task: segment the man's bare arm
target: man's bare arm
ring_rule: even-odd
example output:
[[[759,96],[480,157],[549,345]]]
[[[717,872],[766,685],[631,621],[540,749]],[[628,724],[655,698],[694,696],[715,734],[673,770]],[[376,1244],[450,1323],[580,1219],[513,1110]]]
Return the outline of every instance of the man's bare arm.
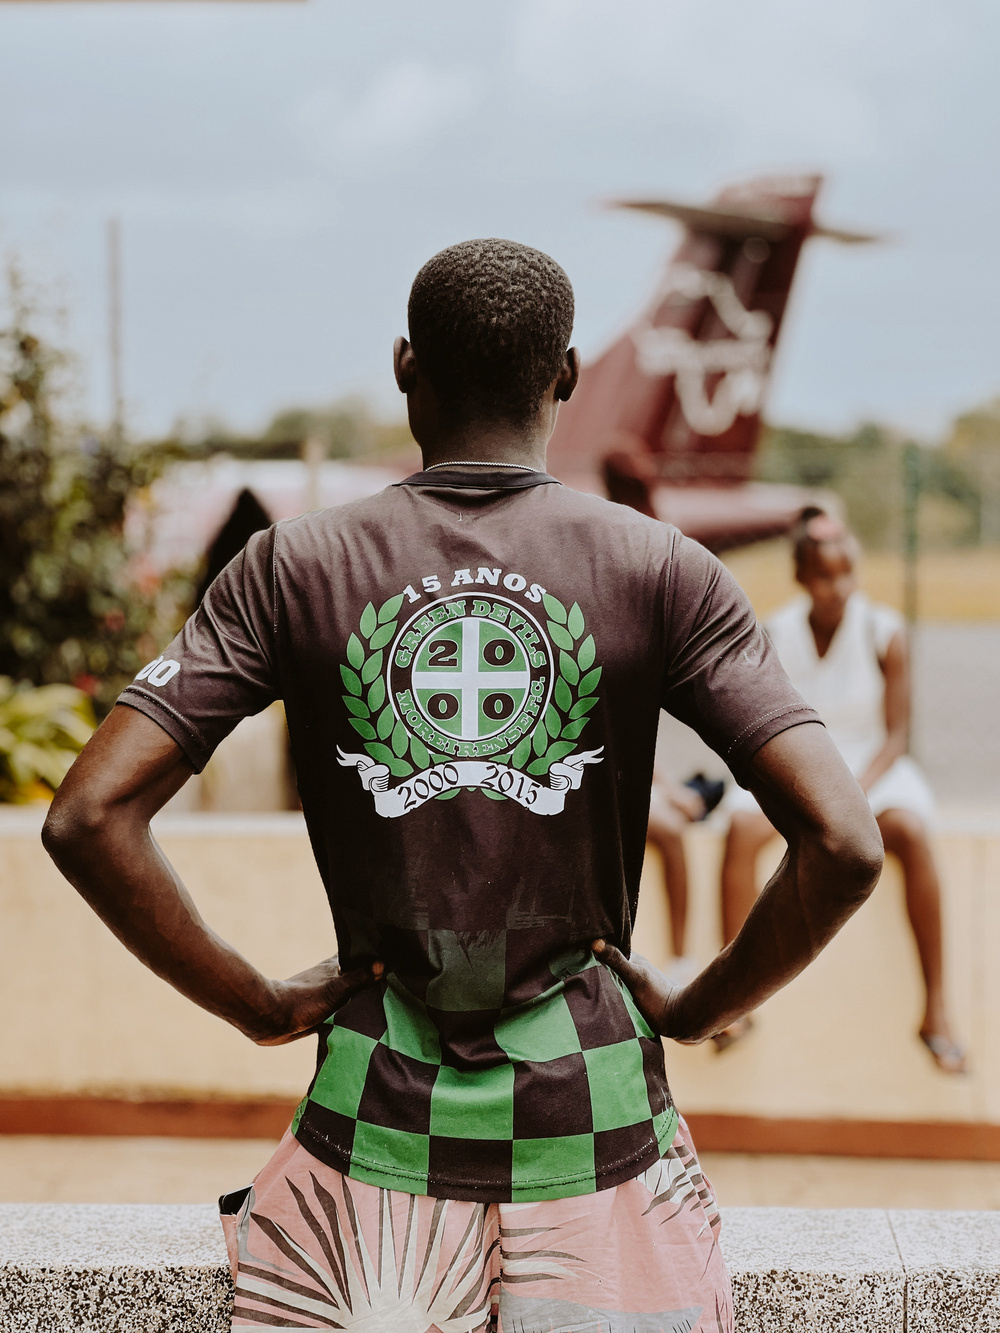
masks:
[[[682,1042],[697,1042],[714,1035],[760,1005],[806,967],[869,896],[881,873],[883,854],[880,833],[862,791],[821,725],[809,722],[782,732],[763,746],[751,762],[751,788],[766,815],[787,842],[787,853],[735,939],[688,987],[672,991],[663,974],[637,955],[627,960],[618,949],[601,941],[594,942],[597,956],[623,979],[654,1031]]]
[[[178,876],[152,837],[148,822],[193,772],[178,745],[151,720],[128,706],[116,706],[81,754],[54,798],[42,834],[44,845],[60,870],[127,948],[154,972],[205,1009],[224,1019],[261,1045],[279,1044],[305,1035],[381,970],[379,964],[341,975],[336,959],[329,959],[285,981],[268,979],[206,925]]]

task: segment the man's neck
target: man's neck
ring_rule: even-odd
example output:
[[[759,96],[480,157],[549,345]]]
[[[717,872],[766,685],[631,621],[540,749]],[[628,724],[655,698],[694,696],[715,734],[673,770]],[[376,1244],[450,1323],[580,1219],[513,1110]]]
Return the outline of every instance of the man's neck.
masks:
[[[450,463],[511,466],[526,468],[537,471],[545,471],[547,437],[541,430],[516,428],[506,423],[494,424],[473,423],[441,432],[431,441],[421,443],[424,468]]]

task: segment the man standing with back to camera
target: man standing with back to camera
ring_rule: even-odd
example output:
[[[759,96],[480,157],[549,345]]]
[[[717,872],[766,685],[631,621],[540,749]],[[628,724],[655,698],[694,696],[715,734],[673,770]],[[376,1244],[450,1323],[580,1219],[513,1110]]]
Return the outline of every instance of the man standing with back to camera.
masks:
[[[799,973],[865,899],[881,870],[881,842],[866,800],[815,716],[790,686],[740,589],[714,557],[671,527],[561,485],[544,472],[547,439],[578,378],[570,281],[549,256],[506,240],[480,240],[444,249],[418,273],[409,298],[409,339],[396,340],[395,372],[425,469],[371,498],[282,523],[252,538],[166,652],[127,689],[58,792],[43,837],[58,866],[133,953],[191,999],[265,1046],[320,1032],[318,1070],[282,1144],[252,1186],[221,1201],[237,1287],[233,1327],[480,1330],[731,1331],[732,1295],[718,1244],[717,1206],[668,1091],[660,1036],[696,1043],[723,1029]],[[149,821],[237,723],[278,697],[284,700],[306,823],[333,913],[344,971],[332,958],[286,981],[269,980],[209,930],[149,833]],[[644,845],[659,708],[693,726],[750,788],[788,843],[788,854],[734,942],[681,991],[629,951]]]

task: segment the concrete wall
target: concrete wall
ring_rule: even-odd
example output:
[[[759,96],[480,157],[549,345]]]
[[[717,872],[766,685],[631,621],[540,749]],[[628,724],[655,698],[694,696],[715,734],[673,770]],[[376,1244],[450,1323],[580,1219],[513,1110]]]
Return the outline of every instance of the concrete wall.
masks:
[[[863,1210],[723,1209],[722,1245],[732,1275],[738,1333],[778,1333],[807,1328],[813,1333],[993,1333],[1000,1328],[1000,1214]],[[28,1333],[229,1333],[232,1290],[218,1218],[210,1206],[7,1205],[0,1208],[0,1328]]]
[[[668,1070],[678,1103],[684,1111],[754,1115],[1000,1122],[1000,972],[993,963],[1000,945],[1000,820],[944,822],[936,841],[945,881],[948,966],[957,1025],[971,1052],[972,1075],[956,1079],[940,1075],[915,1037],[920,1015],[919,977],[895,868],[890,868],[872,900],[811,969],[762,1009],[755,1034],[720,1057],[710,1045],[686,1049],[668,1044]],[[38,842],[41,813],[0,810],[0,1024],[0,1093],[300,1097],[311,1075],[315,1053],[312,1039],[280,1049],[262,1050],[184,1000],[134,961],[55,871]],[[287,976],[336,949],[329,913],[299,815],[162,815],[156,833],[210,923],[271,975]],[[715,829],[697,826],[687,836],[693,873],[692,930],[694,951],[706,962],[718,946],[716,875],[721,842]],[[657,962],[666,957],[669,938],[659,866],[648,857],[641,897],[637,945]]]
[[[935,844],[944,890],[947,985],[957,1031],[970,1052],[971,1072],[966,1078],[941,1075],[916,1037],[922,1014],[922,989],[916,955],[904,909],[901,875],[891,859],[873,897],[810,968],[760,1010],[752,1035],[720,1055],[710,1043],[694,1048],[668,1044],[667,1066],[675,1098],[684,1111],[770,1116],[847,1117],[891,1120],[1000,1122],[1000,971],[994,963],[1000,948],[1000,817],[941,818]],[[717,884],[722,839],[714,829],[699,827],[688,831],[687,844],[693,877],[690,920],[692,950],[705,963],[719,944]],[[637,947],[660,965],[668,956],[669,930],[659,867],[652,853],[646,859],[637,926]],[[761,858],[761,877],[778,861],[783,846],[776,838]]]
[[[312,1038],[281,1048],[260,1049],[224,1023],[203,1012],[151,974],[126,951],[57,872],[39,843],[40,812],[0,810],[0,1021],[0,1090],[47,1093],[165,1093],[234,1096],[302,1096],[316,1062]],[[156,833],[209,923],[271,976],[288,976],[337,951],[329,910],[300,816],[292,814],[163,816]]]

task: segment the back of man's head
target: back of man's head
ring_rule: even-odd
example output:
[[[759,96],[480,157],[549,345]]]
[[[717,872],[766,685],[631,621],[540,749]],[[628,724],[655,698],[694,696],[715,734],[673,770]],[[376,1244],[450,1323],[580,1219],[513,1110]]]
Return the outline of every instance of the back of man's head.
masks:
[[[443,412],[452,417],[480,421],[500,419],[519,425],[529,424],[538,412],[545,390],[561,370],[572,332],[574,308],[573,289],[563,269],[545,253],[514,242],[496,238],[468,241],[443,249],[425,264],[413,282],[408,305],[409,337],[420,368],[433,386]]]

